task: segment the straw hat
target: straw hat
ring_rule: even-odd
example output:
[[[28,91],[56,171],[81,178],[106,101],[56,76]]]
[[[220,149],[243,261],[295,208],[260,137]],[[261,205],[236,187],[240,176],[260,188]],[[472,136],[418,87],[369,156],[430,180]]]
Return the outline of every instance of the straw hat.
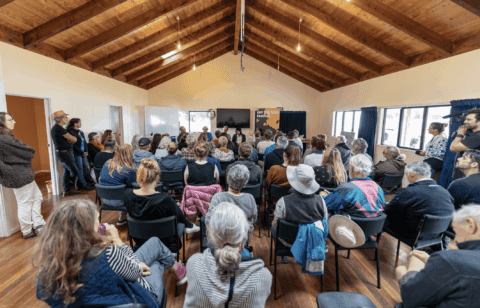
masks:
[[[58,111],[57,111],[52,114],[52,119],[60,118],[64,116],[68,116],[68,114],[67,114],[62,110]]]
[[[329,228],[329,233],[333,240],[338,244],[346,248],[353,248],[361,246],[365,243],[365,235],[362,229],[353,221],[348,217],[341,215],[335,215],[330,218],[328,222]]]
[[[299,166],[287,166],[287,178],[290,184],[294,189],[303,194],[309,195],[315,193],[319,190],[320,186],[315,179],[315,175],[314,171],[312,167],[304,164],[300,164]]]

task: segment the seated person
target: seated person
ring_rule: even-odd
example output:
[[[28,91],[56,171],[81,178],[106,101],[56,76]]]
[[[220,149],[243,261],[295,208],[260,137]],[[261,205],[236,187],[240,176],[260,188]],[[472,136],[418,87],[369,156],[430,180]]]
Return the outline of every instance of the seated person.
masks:
[[[159,161],[170,154],[167,148],[170,143],[172,143],[171,138],[168,136],[166,136],[162,138],[160,143],[158,147],[155,152],[155,156],[157,160],[158,161]],[[181,152],[177,150],[174,154],[174,155],[181,156]]]
[[[85,198],[65,200],[53,208],[34,249],[33,264],[38,271],[37,288],[37,298],[44,301],[52,307],[63,307],[112,306],[136,303],[144,304],[149,307],[158,307],[162,301],[164,287],[163,282],[164,271],[167,270],[175,274],[179,285],[186,282],[186,268],[180,263],[176,262],[172,253],[158,238],[152,238],[134,253],[131,247],[124,244],[115,227],[111,225],[99,224],[99,216],[96,204]]]
[[[410,184],[406,187],[396,192],[395,196],[389,204],[385,205],[384,211],[387,216],[385,227],[387,227],[396,233],[407,238],[415,239],[417,232],[417,228],[424,214],[428,214],[436,216],[448,216],[453,214],[454,210],[453,198],[446,189],[436,184],[434,180],[430,178],[431,174],[431,166],[423,162],[416,162],[408,165],[405,170],[405,176]],[[448,249],[449,238],[445,237],[444,244],[444,249]]]
[[[176,215],[177,223],[183,223],[186,227],[186,233],[198,232],[200,228],[186,220],[185,216],[170,195],[166,193],[160,193],[155,190],[159,182],[161,171],[156,160],[143,159],[137,173],[136,180],[141,189],[128,189],[125,194],[125,204],[128,213],[131,217],[142,220],[156,220]],[[168,247],[176,246],[179,242],[179,237],[172,236],[168,238],[162,238],[162,242]],[[133,238],[135,242],[135,250],[146,242],[146,240]]]
[[[313,168],[318,167],[316,166],[321,166],[323,160],[323,156],[324,152],[326,149],[326,142],[323,140],[318,138],[314,140],[313,145],[313,149],[311,153],[305,160],[305,164],[310,166]]]
[[[480,300],[480,292],[478,292],[478,285],[480,274],[480,205],[468,205],[455,212],[452,225],[456,234],[455,239],[458,249],[440,251],[431,255],[419,250],[413,250],[410,254],[408,266],[400,266],[396,268],[396,276],[399,282],[402,300],[405,308],[422,307],[456,308],[471,307],[477,307]]]
[[[254,142],[254,146],[257,150],[258,148],[258,143],[259,143],[263,140],[265,140],[262,137],[260,130],[256,130],[254,136],[255,137]]]
[[[185,170],[184,179],[186,185],[201,186],[207,186],[219,183],[219,171],[214,164],[207,161],[207,157],[208,147],[206,142],[202,142],[197,144],[194,149],[195,153],[195,162],[188,165]]]
[[[88,146],[88,159],[91,164],[94,162],[96,155],[97,154],[101,152],[104,148],[104,146],[99,142],[101,141],[100,136],[97,132],[92,132],[88,134],[88,138],[89,142],[87,148]]]
[[[133,166],[133,148],[129,143],[118,147],[113,158],[105,163],[100,175],[100,185],[115,186],[125,184],[127,188],[131,188],[136,179],[135,170]],[[104,204],[111,206],[121,206],[124,202],[121,200],[113,200],[103,199]],[[126,224],[126,212],[121,211],[117,225],[121,225]]]
[[[273,134],[271,130],[269,129],[267,129],[264,136],[265,140],[257,143],[256,148],[259,154],[264,154],[266,149],[267,148],[275,144],[275,141],[272,140],[273,136]]]
[[[207,226],[207,239],[212,248],[205,249],[203,253],[197,253],[190,257],[187,263],[187,273],[188,285],[185,296],[184,307],[224,307],[226,302],[231,307],[239,307],[243,306],[254,307],[264,307],[270,294],[272,282],[272,275],[260,258],[252,258],[247,250],[241,249],[245,244],[249,228],[249,224],[243,211],[236,205],[224,202],[218,205]],[[232,283],[234,277],[235,283]]]
[[[235,133],[232,137],[232,142],[235,146],[237,148],[242,143],[246,141],[246,137],[245,134],[242,133],[242,129],[238,127],[237,127],[235,131]]]
[[[295,138],[294,139],[295,143],[300,147],[302,154],[303,152],[303,143],[299,136],[299,131],[297,129],[293,130],[293,131],[295,135]]]
[[[154,154],[150,153],[151,147],[151,142],[149,138],[141,138],[139,141],[139,150],[134,151],[133,159],[135,170],[137,170],[143,158],[149,158],[147,159],[157,160],[157,159]]]
[[[351,180],[339,185],[334,192],[322,191],[320,195],[325,196],[325,200],[328,210],[340,215],[347,214],[351,217],[366,218],[377,217],[383,214],[383,210],[385,203],[383,190],[372,180],[368,176],[372,171],[373,164],[369,158],[363,154],[359,154],[350,158],[350,167],[349,172]]]
[[[186,144],[187,134],[181,134],[177,142],[178,142],[178,149],[181,153],[183,149],[188,147],[187,142]]]
[[[252,150],[251,154],[248,158],[253,162],[257,162],[258,160],[258,152],[255,148],[254,146],[255,140],[253,137],[247,137],[247,143],[250,143],[251,147],[252,145]]]
[[[288,142],[287,138],[281,136],[277,138],[276,143],[276,149],[269,153],[264,156],[265,161],[264,168],[264,173],[267,174],[270,169],[274,166],[281,165],[284,163],[284,152],[287,146],[288,146]]]
[[[150,151],[154,156],[158,148],[162,139],[162,135],[158,133],[157,133],[153,135],[153,138],[149,138],[152,140],[150,146]]]
[[[203,132],[207,134],[207,142],[209,142],[213,140],[213,136],[212,135],[209,131],[208,133],[208,127],[206,126],[205,125],[202,129]]]
[[[182,149],[181,154],[182,152],[182,157],[187,161],[185,162],[190,163],[194,161],[195,159],[194,149],[196,142],[196,140],[194,136],[190,135],[188,135],[186,139],[187,147]]]
[[[320,134],[319,133],[318,138],[325,140],[326,143],[327,141],[327,135],[325,134]],[[327,143],[326,146],[328,148],[331,146]]]
[[[345,136],[341,135],[340,135],[335,138],[335,145],[334,147],[341,153],[342,162],[346,168],[347,165],[351,156],[351,150],[346,143],[347,141]]]
[[[375,181],[378,185],[382,185],[382,183],[385,177],[385,174],[390,174],[394,175],[403,174],[405,170],[406,163],[404,161],[406,157],[404,154],[400,154],[400,152],[398,148],[394,146],[388,146],[383,150],[383,155],[386,159],[385,161],[381,161],[375,165],[374,169],[375,177]],[[382,187],[386,192],[390,192],[397,189],[401,189],[401,185],[394,187]]]
[[[113,158],[115,153],[116,143],[115,139],[109,138],[111,139],[106,140],[103,146],[103,150],[99,153],[97,153],[97,154],[94,161],[94,168],[95,168],[99,169],[104,167],[105,162]],[[97,181],[98,183],[98,178]]]
[[[266,148],[264,154],[263,160],[266,161],[266,157],[269,156],[267,155],[277,148],[276,145],[276,143],[279,137],[284,137],[283,133],[281,131],[277,131],[274,140],[274,144],[271,145]],[[287,139],[287,145],[286,143],[285,148],[288,144],[288,140]]]
[[[218,130],[216,130],[215,133],[216,138],[211,141],[214,143],[215,147],[217,147],[217,145],[218,145],[221,132]]]
[[[352,143],[351,156],[354,156],[358,154],[363,154],[370,158],[372,161],[373,163],[373,161],[370,155],[366,153],[368,146],[367,142],[362,138],[357,138],[359,139],[355,139]],[[345,167],[346,170],[348,170],[350,165],[346,164]]]
[[[203,133],[200,133],[197,139],[197,143],[202,142],[208,142],[208,134],[205,132],[201,132]]]
[[[234,159],[234,152],[226,147],[229,145],[227,144],[232,143],[225,136],[221,136],[219,140],[219,145],[220,147],[216,150],[215,155],[214,157],[220,160],[220,162],[226,162],[233,161]]]
[[[321,165],[314,168],[316,176],[316,180],[319,185],[323,187],[334,188],[343,183],[348,182],[348,177],[341,159],[341,155],[339,151],[335,148],[330,148],[325,151],[323,156]]]
[[[288,145],[295,145],[299,147],[300,149],[302,149],[298,143],[296,142],[295,141],[296,136],[294,132],[293,131],[289,131],[291,132],[288,132],[287,137],[288,141]],[[303,154],[302,151],[303,150],[301,150],[301,154]]]
[[[158,164],[162,172],[174,172],[183,171],[187,167],[187,163],[183,157],[177,155],[177,151],[178,152],[176,143],[172,142],[170,142],[167,146],[167,151],[168,155],[160,160]],[[183,183],[179,183],[180,186]]]
[[[464,172],[467,177],[459,179],[453,181],[448,188],[448,191],[454,199],[455,209],[458,209],[467,204],[472,203],[480,204],[480,150],[467,150],[462,157],[459,158],[456,167]]]
[[[301,164],[304,164],[306,157],[312,153],[313,149],[313,143],[315,139],[318,139],[318,137],[314,136],[310,139],[310,142],[306,150],[305,151],[301,161]]]
[[[247,167],[249,171],[249,175],[248,185],[256,185],[261,183],[262,179],[262,172],[259,166],[249,159],[251,152],[253,148],[249,143],[245,142],[245,143],[240,144],[239,151],[240,159],[227,167],[226,171],[227,175],[229,171],[233,166],[239,165],[243,165]]]
[[[211,200],[205,220],[206,225],[208,225],[213,214],[219,204],[226,202],[237,205],[244,212],[249,222],[248,240],[246,242],[246,246],[250,243],[252,233],[254,228],[254,224],[257,219],[257,206],[255,200],[251,194],[241,192],[249,180],[249,171],[246,166],[240,164],[228,169],[227,174],[228,191],[214,194]]]

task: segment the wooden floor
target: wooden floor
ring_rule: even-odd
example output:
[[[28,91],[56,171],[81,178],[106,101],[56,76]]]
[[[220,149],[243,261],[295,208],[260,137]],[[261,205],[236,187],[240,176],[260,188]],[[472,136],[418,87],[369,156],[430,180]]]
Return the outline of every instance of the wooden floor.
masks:
[[[376,263],[372,260],[374,256],[374,251],[352,251],[350,260],[345,258],[346,252],[339,252],[340,282],[340,291],[362,293],[369,297],[377,307],[392,307],[401,300],[399,292],[399,288],[394,275],[396,242],[386,233],[381,239],[381,289],[376,288]],[[29,260],[36,239],[23,240],[21,233],[19,232],[7,238],[0,238],[0,307],[49,307],[36,299],[36,279],[35,272]],[[273,300],[273,284],[271,294],[266,303],[266,307],[316,307],[316,296],[321,292],[320,276],[301,274],[301,268],[289,257],[289,264],[278,264],[277,300]],[[252,240],[255,256],[263,259],[269,269],[273,274],[273,266],[269,266],[270,239],[267,235],[266,229],[262,227],[262,238],[258,239],[258,229],[256,228]],[[324,292],[335,291],[335,269],[334,248],[332,244],[328,242],[329,253],[325,262],[325,272],[324,277],[325,285]],[[174,277],[170,274],[165,274],[165,285],[168,295],[167,307],[183,307],[186,286],[179,287],[180,296],[174,298]],[[42,207],[42,213],[47,220],[50,209],[65,198],[46,195]],[[199,238],[197,233],[186,242],[186,259],[199,251]],[[102,215],[102,221],[114,224],[118,217],[118,212],[107,212]],[[402,245],[399,261],[400,265],[405,263],[409,247]],[[126,244],[127,226],[119,227],[120,235]],[[82,196],[94,200],[95,192],[91,191]]]

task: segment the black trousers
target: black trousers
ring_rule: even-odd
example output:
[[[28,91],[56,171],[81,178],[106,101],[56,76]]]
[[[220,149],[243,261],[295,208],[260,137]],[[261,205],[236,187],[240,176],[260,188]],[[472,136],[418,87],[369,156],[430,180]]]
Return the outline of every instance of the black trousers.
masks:
[[[74,162],[73,152],[71,151],[65,152],[61,151],[57,151],[57,156],[61,163],[62,163],[63,169],[62,179],[63,183],[63,192],[69,192],[75,185],[75,180],[78,175],[78,170]]]

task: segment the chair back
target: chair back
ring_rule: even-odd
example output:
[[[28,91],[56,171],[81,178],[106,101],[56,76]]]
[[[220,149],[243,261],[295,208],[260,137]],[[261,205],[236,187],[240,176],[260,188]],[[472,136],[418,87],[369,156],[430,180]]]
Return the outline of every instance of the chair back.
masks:
[[[401,185],[403,180],[404,174],[402,173],[403,174],[395,175],[389,174],[385,174],[385,176],[381,186],[386,187],[392,187],[396,186]]]
[[[276,184],[271,184],[270,189],[270,197],[273,198],[277,198],[279,199],[289,194],[290,186],[280,186]]]
[[[235,161],[233,160],[231,161],[225,162],[221,162],[220,160],[221,171],[223,171],[227,169],[229,165],[233,164]]]
[[[382,214],[382,215],[372,218],[363,218],[351,217],[352,221],[353,221],[358,224],[363,231],[366,237],[369,237],[373,235],[376,235],[382,232],[384,224],[386,220],[387,216],[386,214]]]
[[[156,220],[146,221],[133,218],[129,215],[127,218],[129,229],[129,233],[131,237],[146,240],[152,237],[165,238],[177,235],[177,224],[176,217],[172,216]]]
[[[102,169],[103,168],[94,167],[94,173],[97,180],[97,182],[99,182],[100,176]]]
[[[436,216],[425,214],[422,219],[419,225],[419,238],[429,237],[441,235],[446,231],[453,219],[453,216]]]
[[[297,234],[299,230],[299,225],[295,223],[291,223],[286,221],[283,219],[279,219],[278,222],[277,226],[277,230],[278,238],[282,239],[286,242],[290,244],[294,243],[297,237]]]
[[[243,193],[248,193],[250,194],[256,199],[260,197],[261,197],[261,183],[254,185],[246,185],[242,190]]]
[[[264,154],[262,154],[258,153],[258,158],[257,163],[259,161],[263,161]]]
[[[182,170],[178,171],[174,171],[166,172],[166,171],[161,173],[161,179],[164,184],[168,183],[179,182],[184,182],[184,174]]]
[[[113,200],[121,200],[123,201],[125,196],[126,186],[125,184],[112,186],[103,185],[99,184],[95,184],[96,189],[98,197],[102,199]]]

